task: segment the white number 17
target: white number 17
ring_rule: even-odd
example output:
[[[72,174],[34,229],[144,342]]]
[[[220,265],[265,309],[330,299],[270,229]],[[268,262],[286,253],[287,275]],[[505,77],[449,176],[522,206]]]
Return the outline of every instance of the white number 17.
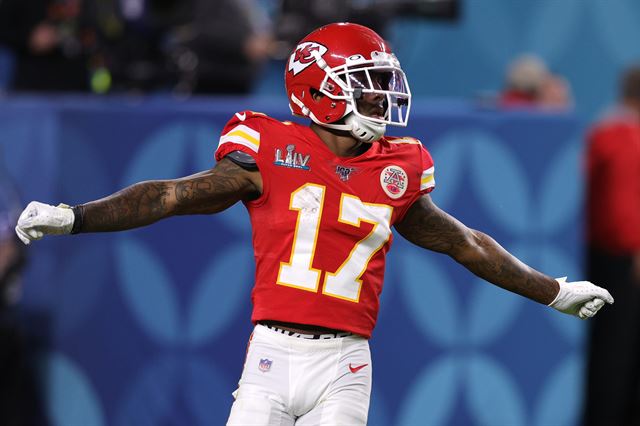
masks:
[[[362,284],[361,277],[365,272],[369,262],[388,240],[391,234],[390,224],[393,207],[382,204],[364,203],[356,196],[342,193],[337,221],[360,228],[363,221],[373,225],[372,230],[362,239],[356,243],[340,267],[333,273],[326,271],[322,293],[334,297],[358,303]],[[291,254],[289,262],[281,262],[278,275],[277,284],[283,285],[317,293],[322,271],[312,267],[324,204],[325,186],[307,183],[292,193],[289,208],[298,212]]]

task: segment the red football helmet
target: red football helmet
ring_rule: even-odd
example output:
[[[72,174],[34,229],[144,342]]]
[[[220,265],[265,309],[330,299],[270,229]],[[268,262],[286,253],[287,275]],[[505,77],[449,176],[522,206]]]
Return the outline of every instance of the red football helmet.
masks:
[[[335,23],[317,29],[301,40],[289,58],[285,71],[285,82],[290,108],[294,115],[308,117],[319,125],[330,128],[350,131],[353,136],[365,142],[373,142],[384,134],[387,124],[406,126],[410,110],[411,96],[406,77],[397,59],[385,41],[376,33],[367,27],[350,23]],[[382,110],[380,114],[365,114],[358,110],[357,100],[367,93],[380,95]],[[324,95],[314,100],[312,96],[316,91]]]

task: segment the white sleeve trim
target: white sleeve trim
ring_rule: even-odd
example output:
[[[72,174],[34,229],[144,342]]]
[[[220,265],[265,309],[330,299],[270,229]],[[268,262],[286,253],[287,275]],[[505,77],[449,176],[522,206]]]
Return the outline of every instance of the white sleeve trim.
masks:
[[[420,190],[422,191],[431,188],[435,187],[434,169],[433,165],[432,167],[424,171],[423,172],[421,176],[420,186]]]

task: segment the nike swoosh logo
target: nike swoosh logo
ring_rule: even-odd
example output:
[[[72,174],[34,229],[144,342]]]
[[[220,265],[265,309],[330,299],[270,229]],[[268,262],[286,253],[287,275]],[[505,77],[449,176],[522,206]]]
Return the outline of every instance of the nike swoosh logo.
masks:
[[[353,373],[355,373],[359,371],[363,368],[367,366],[368,364],[359,365],[354,367],[350,362],[349,367],[350,371]]]
[[[235,114],[239,120],[244,121],[246,118],[246,113],[237,113]]]

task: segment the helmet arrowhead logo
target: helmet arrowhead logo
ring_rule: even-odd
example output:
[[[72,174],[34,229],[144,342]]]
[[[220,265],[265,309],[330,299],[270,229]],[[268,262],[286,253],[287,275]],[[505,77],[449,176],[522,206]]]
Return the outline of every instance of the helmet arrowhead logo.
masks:
[[[311,45],[307,45],[302,48],[296,50],[294,62],[299,62],[305,64],[312,62],[314,59],[311,52],[319,50],[318,46]]]
[[[324,46],[315,42],[305,42],[298,45],[290,57],[288,67],[288,71],[292,72],[296,75],[305,69],[314,62],[316,61],[316,55],[312,52],[318,52],[319,56],[325,55],[327,48]]]

